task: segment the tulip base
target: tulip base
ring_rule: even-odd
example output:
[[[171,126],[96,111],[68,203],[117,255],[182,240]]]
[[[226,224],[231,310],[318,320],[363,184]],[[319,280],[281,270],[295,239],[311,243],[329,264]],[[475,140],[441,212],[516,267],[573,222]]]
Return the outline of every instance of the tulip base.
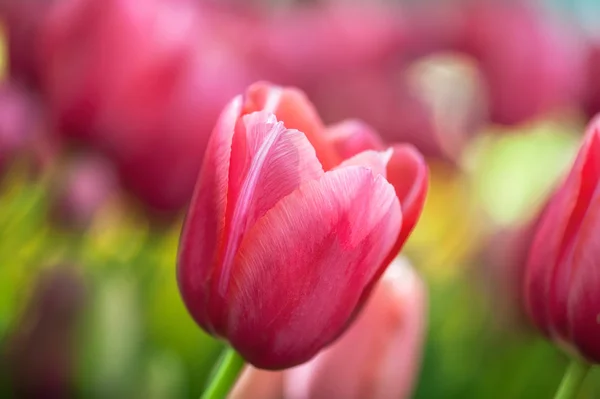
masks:
[[[225,399],[237,380],[245,364],[244,360],[235,350],[228,346],[223,353],[219,362],[216,366],[205,390],[200,399]]]
[[[590,365],[577,359],[573,359],[570,364],[562,380],[558,390],[555,396],[555,399],[571,399],[576,398],[580,388],[585,378],[590,367]]]

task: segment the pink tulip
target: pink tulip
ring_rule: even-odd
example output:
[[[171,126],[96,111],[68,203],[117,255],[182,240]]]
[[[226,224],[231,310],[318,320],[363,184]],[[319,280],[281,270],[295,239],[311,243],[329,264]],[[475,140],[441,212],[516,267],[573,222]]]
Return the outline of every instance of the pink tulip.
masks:
[[[289,115],[292,122],[312,120],[302,113],[312,110],[298,92],[260,84],[249,89],[245,99],[237,96],[224,110],[211,137],[181,237],[178,266],[178,281],[183,300],[196,322],[211,334],[225,339],[248,361],[259,368],[280,369],[295,366],[310,359],[339,336],[348,326],[370,294],[374,285],[387,266],[386,259],[397,254],[405,238],[401,205],[404,199],[397,196],[395,187],[386,180],[388,162],[399,156],[397,162],[409,166],[399,191],[413,193],[412,187],[426,187],[427,173],[414,173],[426,167],[417,152],[395,155],[394,150],[363,152],[330,169],[325,168],[310,138],[319,139],[289,128],[285,115]],[[409,202],[408,215],[419,213],[424,201]],[[254,94],[262,89],[266,94],[260,108]],[[295,96],[298,101],[295,114],[287,101]],[[324,159],[331,159],[331,155],[322,147]]]
[[[458,48],[477,58],[488,83],[492,121],[503,124],[514,124],[570,106],[581,99],[583,89],[585,68],[585,53],[580,39],[573,33],[538,9],[523,4],[524,2],[487,1],[483,2],[469,2],[463,9],[464,25],[462,29],[462,38]]]
[[[309,362],[283,372],[276,373],[247,367],[229,398],[236,399],[260,397],[266,399],[371,398],[375,399],[394,398],[409,398],[418,374],[426,325],[426,296],[424,284],[405,259],[397,259],[390,265],[361,314],[356,321],[340,339],[325,349]]]
[[[8,51],[8,57],[11,77],[17,79],[22,82],[35,85],[39,84],[39,75],[37,53],[36,51],[37,41],[43,21],[48,13],[51,9],[56,0],[0,0],[0,14],[3,23],[6,28]]]
[[[262,22],[257,30],[258,37],[251,52],[254,62],[262,66],[268,78],[283,83],[305,86],[313,83],[316,79],[329,77],[343,71],[362,69],[395,57],[405,41],[405,31],[403,17],[400,7],[382,4],[349,4],[341,2],[311,6],[295,6],[270,16]]]
[[[579,153],[569,174],[550,200],[539,222],[529,253],[524,288],[525,300],[529,314],[536,326],[545,334],[561,345],[594,363],[600,362],[600,342],[598,338],[600,331],[600,298],[598,294],[600,287],[600,275],[598,271],[599,255],[597,242],[600,230],[598,184],[600,180],[600,119],[595,119],[590,125]]]
[[[69,0],[55,6],[45,23],[41,43],[45,91],[55,118],[66,134],[102,150],[116,162],[123,184],[151,209],[171,213],[179,210],[189,201],[210,133],[223,106],[256,78],[228,39],[236,32],[236,24],[210,9],[204,9],[190,1],[149,0],[140,2],[136,0]]]

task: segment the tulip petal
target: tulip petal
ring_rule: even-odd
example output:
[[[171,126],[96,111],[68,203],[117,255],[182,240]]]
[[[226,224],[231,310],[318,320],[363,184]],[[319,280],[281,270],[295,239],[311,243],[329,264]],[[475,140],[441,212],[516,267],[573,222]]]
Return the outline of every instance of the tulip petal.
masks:
[[[281,199],[291,193],[304,182],[320,178],[324,173],[313,148],[304,134],[296,130],[285,129],[281,122],[277,123],[274,115],[264,112],[256,112],[243,117],[245,128],[245,138],[248,162],[248,168],[244,172],[245,176],[238,187],[230,185],[229,205],[231,209],[231,219],[228,223],[228,239],[224,248],[219,281],[219,290],[222,295],[226,291],[234,258],[244,235],[252,225]],[[232,164],[235,160],[235,156],[238,152],[234,143]]]
[[[284,397],[292,399],[331,398],[357,399],[362,398],[382,399],[387,398],[409,398],[418,372],[426,322],[426,294],[424,284],[406,261],[398,258],[388,269],[376,287],[371,298],[356,321],[342,337],[307,363],[284,372]]]
[[[528,310],[536,325],[549,336],[557,336],[566,339],[569,334],[566,297],[570,294],[573,269],[567,260],[574,248],[577,233],[581,227],[593,196],[595,187],[600,176],[600,139],[598,130],[593,130],[587,137],[569,175],[546,209],[539,225],[538,230],[531,247],[525,283],[526,298]]]
[[[576,266],[571,273],[571,279],[568,289],[567,303],[565,304],[569,327],[568,335],[568,341],[574,343],[578,350],[592,363],[600,362],[600,306],[600,296],[598,292],[600,285],[600,270],[597,265],[600,257],[600,238],[597,233],[600,229],[600,191],[596,189],[594,198],[580,228],[575,248],[564,261],[566,265]]]
[[[207,303],[209,294],[208,284],[216,263],[218,250],[225,228],[225,213],[227,205],[227,192],[232,141],[236,122],[241,112],[242,99],[239,95],[223,111],[210,138],[184,227],[181,235],[178,258],[178,282],[183,298],[195,320],[209,331],[214,332],[206,313],[207,306],[201,306]],[[190,297],[190,293],[201,293],[203,297]]]
[[[412,231],[418,220],[423,209],[428,188],[428,178],[429,172],[425,161],[420,153],[411,145],[403,144],[393,146],[393,154],[387,166],[387,179],[394,187],[402,208],[403,220],[402,230],[393,251],[395,251],[394,257],[395,257]]]
[[[255,224],[245,237],[237,255],[232,273],[233,279],[228,293],[229,313],[221,315],[227,327],[226,335],[232,344],[246,359],[257,367],[284,368],[299,364],[309,359],[339,334],[354,311],[364,287],[379,270],[384,258],[394,244],[401,225],[401,210],[392,186],[381,176],[375,176],[370,169],[359,167],[348,167],[326,173],[321,179],[308,182],[282,200]],[[310,330],[312,334],[304,334],[303,330]]]
[[[387,151],[376,151],[368,150],[355,155],[341,163],[336,169],[352,166],[362,166],[370,168],[375,175],[379,174],[387,178],[387,165],[393,153],[392,148]]]
[[[244,113],[249,113],[270,107],[269,111],[273,112],[279,121],[282,121],[287,128],[296,129],[304,133],[314,148],[318,158],[325,170],[330,170],[341,162],[341,158],[326,139],[323,133],[325,128],[314,107],[303,92],[297,89],[273,85],[266,82],[257,82],[248,88],[245,95]]]
[[[391,263],[398,255],[420,216],[425,202],[428,187],[429,173],[425,161],[421,155],[413,146],[403,144],[392,146],[393,154],[387,165],[387,179],[394,187],[397,197],[400,201],[402,213],[402,225],[394,245],[383,262],[378,273],[374,275],[364,291],[360,302],[361,306],[357,307],[355,315],[360,311],[365,301],[369,296],[373,288],[385,270],[385,266]]]
[[[368,150],[381,150],[385,149],[385,145],[379,135],[368,125],[359,120],[348,120],[332,125],[327,128],[327,138],[332,144],[340,155],[345,159],[349,158],[361,152]]]

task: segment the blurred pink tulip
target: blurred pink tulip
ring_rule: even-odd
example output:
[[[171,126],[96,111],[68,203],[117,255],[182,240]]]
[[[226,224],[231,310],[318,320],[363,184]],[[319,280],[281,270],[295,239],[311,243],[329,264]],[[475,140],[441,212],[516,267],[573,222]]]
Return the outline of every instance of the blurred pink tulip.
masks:
[[[577,104],[581,99],[584,81],[585,55],[582,41],[575,34],[544,13],[542,9],[519,2],[491,1],[474,2],[470,1],[462,10],[464,23],[458,48],[477,58],[488,83],[492,122],[504,124],[516,124],[538,116]]]
[[[39,74],[37,54],[36,49],[38,36],[44,19],[56,0],[0,0],[0,16],[6,28],[7,32],[8,57],[11,77],[19,80],[23,83],[31,84],[35,87],[39,82]]]
[[[402,12],[399,7],[388,4],[349,4],[341,2],[321,4],[310,6],[294,6],[273,15],[263,21],[259,29],[261,37],[253,51],[254,61],[263,67],[268,78],[279,83],[299,85],[305,87],[316,79],[344,71],[360,69],[370,65],[377,65],[390,58],[395,58],[404,41],[405,32]]]
[[[226,339],[248,361],[259,368],[274,369],[287,368],[307,361],[341,334],[360,309],[388,264],[386,258],[396,255],[422,208],[428,177],[424,161],[416,151],[408,149],[362,152],[329,170],[325,169],[310,139],[319,137],[289,129],[285,115],[291,115],[293,122],[313,120],[312,108],[298,91],[269,86],[263,83],[249,88],[245,98],[237,97],[224,110],[210,140],[193,199],[188,212],[180,242],[178,269],[179,287],[186,306],[198,324],[213,335]],[[388,162],[400,164],[403,175],[396,188],[386,180]],[[403,227],[403,213],[407,214],[408,228]],[[298,101],[296,108],[291,108],[291,97]],[[324,151],[325,160],[332,153]]]
[[[280,373],[269,372],[248,367],[230,396],[231,399],[260,397],[266,399],[372,398],[377,399],[391,398],[400,399],[410,397],[418,375],[426,326],[427,312],[426,293],[424,284],[405,259],[397,259],[390,266],[374,291],[364,310],[345,334],[307,363]]]
[[[600,179],[600,118],[590,123],[580,150],[571,170],[565,180],[551,198],[541,217],[530,248],[524,283],[524,298],[529,315],[536,326],[547,336],[564,348],[596,364],[600,362],[600,342],[597,338],[600,333],[600,298],[597,294],[600,287],[600,276],[597,265],[600,259],[597,242],[600,230],[598,186]]]
[[[254,80],[234,47],[224,38],[233,36],[237,25],[223,16],[190,1],[151,0],[140,2],[136,0],[72,0],[57,5],[47,20],[41,42],[45,90],[55,117],[66,133],[102,149],[116,162],[124,185],[152,209],[170,212],[179,210],[189,201],[208,138],[219,113],[226,102]]]

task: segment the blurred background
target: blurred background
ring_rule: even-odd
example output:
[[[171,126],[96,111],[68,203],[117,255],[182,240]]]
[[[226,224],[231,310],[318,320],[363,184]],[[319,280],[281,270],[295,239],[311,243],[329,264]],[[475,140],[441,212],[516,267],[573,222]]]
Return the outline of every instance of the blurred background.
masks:
[[[568,359],[533,331],[521,309],[521,278],[528,245],[538,213],[571,162],[587,123],[600,108],[600,3],[595,0],[502,1],[484,0],[373,1],[295,0],[0,0],[0,301],[0,397],[198,398],[222,345],[201,332],[188,315],[180,299],[175,280],[175,260],[181,223],[213,124],[225,103],[257,79],[303,88],[327,124],[358,117],[373,125],[387,142],[412,142],[426,155],[433,174],[424,215],[404,251],[428,283],[430,312],[424,359],[414,398],[549,398],[555,391]],[[580,397],[600,397],[600,376],[594,370]]]

